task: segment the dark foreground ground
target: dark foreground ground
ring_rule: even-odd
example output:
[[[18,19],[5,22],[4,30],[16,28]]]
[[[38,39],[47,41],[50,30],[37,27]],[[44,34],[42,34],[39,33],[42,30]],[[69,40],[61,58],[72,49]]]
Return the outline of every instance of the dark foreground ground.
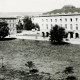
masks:
[[[6,77],[6,80],[15,80],[11,78],[13,78],[11,74],[13,74],[13,76],[18,75],[16,78],[16,80],[50,80],[48,75],[46,79],[45,75],[46,75],[50,73],[51,74],[51,78],[52,80],[57,79],[55,80],[60,79],[67,76],[74,76],[78,79],[80,79],[79,76],[80,78],[80,45],[65,44],[63,45],[50,44],[50,42],[44,41],[37,41],[27,40],[21,39],[23,40],[15,39],[12,40],[3,40],[5,41],[1,40],[0,43],[0,57],[3,57],[3,64],[6,68],[6,71],[2,72],[0,72],[0,77],[5,76],[10,78],[7,79]],[[30,75],[29,72],[28,66],[27,68],[25,65],[25,63],[28,61],[33,61],[31,62],[35,63],[36,68],[39,70],[39,73]],[[67,74],[63,73],[66,67],[73,67],[73,73]],[[0,68],[2,65],[2,59],[0,59]],[[24,71],[25,72],[24,76],[21,71]],[[44,78],[43,76],[44,75]]]

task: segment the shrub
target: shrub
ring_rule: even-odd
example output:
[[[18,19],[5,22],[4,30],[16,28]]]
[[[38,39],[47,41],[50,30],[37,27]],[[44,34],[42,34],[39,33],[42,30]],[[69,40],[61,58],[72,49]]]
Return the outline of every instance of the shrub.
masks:
[[[35,73],[39,71],[35,68],[34,69],[35,65],[32,61],[29,61],[25,64],[28,68],[29,66],[29,72],[31,73]]]
[[[69,76],[65,79],[68,80],[76,80],[78,79],[74,76]]]
[[[66,67],[64,71],[63,72],[67,74],[73,73],[74,71],[73,72],[73,67]]]
[[[2,22],[0,22],[0,39],[1,39],[9,35],[9,29],[7,25],[9,24],[4,21]]]
[[[37,69],[34,69],[30,70],[30,73],[37,73],[39,71]]]
[[[50,38],[51,42],[62,42],[64,37],[65,37],[66,33],[65,34],[65,29],[64,28],[57,25],[56,25],[51,29],[50,34]]]

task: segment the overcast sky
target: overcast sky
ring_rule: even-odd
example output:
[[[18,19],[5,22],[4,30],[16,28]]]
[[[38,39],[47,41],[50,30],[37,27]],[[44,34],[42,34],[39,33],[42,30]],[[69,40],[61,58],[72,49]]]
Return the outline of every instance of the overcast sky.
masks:
[[[80,0],[0,0],[0,12],[45,12],[53,10],[59,8],[57,9],[61,8],[65,5],[73,5],[77,7],[80,7]]]

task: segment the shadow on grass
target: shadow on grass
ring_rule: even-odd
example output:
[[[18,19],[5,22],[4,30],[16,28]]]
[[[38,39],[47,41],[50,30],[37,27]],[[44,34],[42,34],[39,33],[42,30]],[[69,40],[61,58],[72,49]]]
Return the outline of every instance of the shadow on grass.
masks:
[[[69,45],[71,43],[65,42],[54,42],[50,44],[57,45]]]
[[[0,41],[4,41],[13,40],[17,38],[3,38],[1,39],[0,40]]]

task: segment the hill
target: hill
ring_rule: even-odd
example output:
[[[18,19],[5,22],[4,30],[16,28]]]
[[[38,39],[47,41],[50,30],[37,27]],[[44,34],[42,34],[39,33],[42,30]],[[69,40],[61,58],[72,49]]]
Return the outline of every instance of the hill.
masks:
[[[59,14],[63,13],[67,13],[71,12],[72,13],[76,13],[74,12],[80,13],[80,8],[76,8],[75,6],[70,5],[66,5],[61,9],[56,9],[49,12],[43,13],[44,14],[52,14],[61,13]]]

